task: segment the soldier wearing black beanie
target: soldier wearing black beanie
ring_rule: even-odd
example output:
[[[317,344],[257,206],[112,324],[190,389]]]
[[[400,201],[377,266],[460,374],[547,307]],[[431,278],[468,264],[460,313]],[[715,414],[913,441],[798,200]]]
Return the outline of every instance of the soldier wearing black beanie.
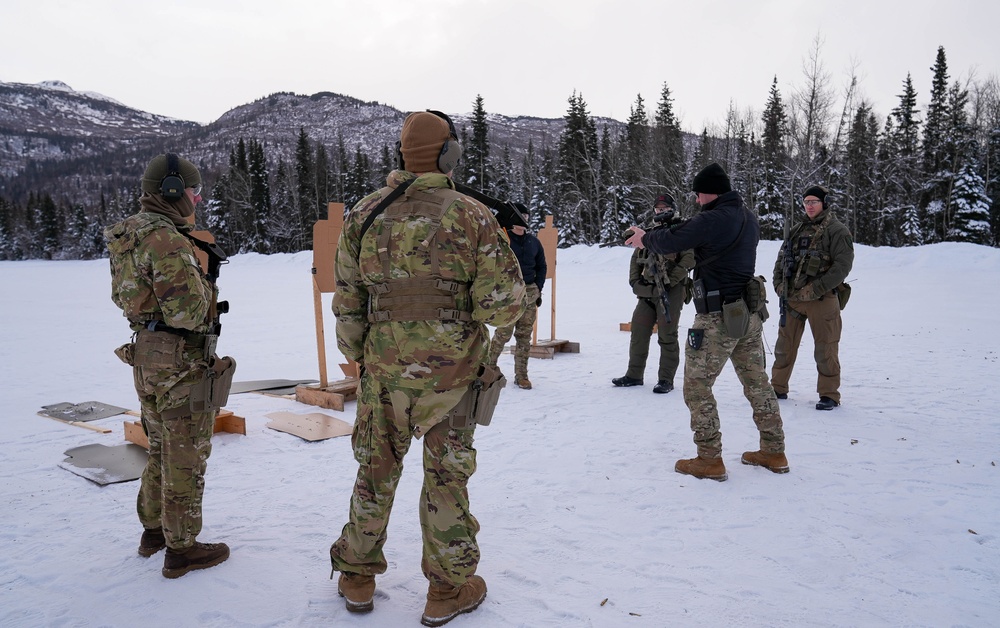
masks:
[[[724,366],[732,361],[752,410],[752,417],[759,434],[759,449],[745,452],[740,459],[743,464],[763,467],[775,473],[789,472],[782,421],[775,394],[764,367],[763,321],[768,314],[762,304],[761,283],[754,276],[760,231],[757,216],[746,207],[739,193],[733,190],[728,175],[718,163],[711,163],[695,176],[692,186],[702,209],[689,220],[669,229],[655,229],[647,232],[635,226],[626,244],[662,255],[693,248],[695,258],[693,299],[696,310],[694,323],[687,333],[684,374],[684,400],[691,414],[691,424],[698,457],[676,461],[675,471],[701,479],[724,481],[729,477],[723,460],[719,408],[712,389]]]

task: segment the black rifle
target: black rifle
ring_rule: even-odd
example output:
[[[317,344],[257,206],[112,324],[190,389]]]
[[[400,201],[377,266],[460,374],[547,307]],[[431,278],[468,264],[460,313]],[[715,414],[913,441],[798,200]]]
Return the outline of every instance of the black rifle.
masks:
[[[206,254],[208,260],[206,277],[214,287],[220,274],[221,265],[228,263],[228,256],[220,246],[213,242],[203,241],[188,234],[189,239],[201,250]],[[221,332],[221,314],[229,312],[229,301],[216,301],[213,296],[213,308],[215,315],[208,335],[218,336]],[[212,352],[206,351],[206,355],[214,352],[214,346]],[[217,289],[213,292],[217,294]]]
[[[791,245],[790,229],[789,224],[790,220],[786,216],[783,232],[784,240],[782,246],[782,294],[779,300],[779,326],[784,327],[787,321],[788,297],[792,289],[791,284],[795,266],[794,254]]]
[[[528,227],[528,223],[525,217],[512,202],[499,200],[482,192],[461,184],[454,183],[456,191],[469,196],[482,203],[492,211],[501,227],[508,229],[514,226]]]
[[[656,287],[659,292],[661,301],[664,309],[664,318],[667,323],[671,323],[669,292],[669,285],[664,281],[667,271],[661,265],[661,260],[654,253],[646,252],[650,256],[648,262],[651,266]],[[658,213],[653,216],[654,229],[663,228],[671,229],[685,221],[676,214],[675,210],[671,210]]]

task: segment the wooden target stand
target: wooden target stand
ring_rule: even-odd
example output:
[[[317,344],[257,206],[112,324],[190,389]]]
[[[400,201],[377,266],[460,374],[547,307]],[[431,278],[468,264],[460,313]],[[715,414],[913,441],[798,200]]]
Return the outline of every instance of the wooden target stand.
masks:
[[[330,202],[328,206],[328,218],[316,221],[313,227],[313,264],[312,269],[314,304],[320,383],[315,386],[299,385],[295,390],[296,400],[303,403],[343,412],[345,403],[356,398],[359,381],[358,364],[350,359],[347,364],[339,364],[346,378],[330,382],[328,379],[322,295],[335,292],[336,287],[334,269],[337,244],[343,228],[344,204]]]
[[[550,286],[550,297],[548,301],[550,308],[550,339],[538,341],[538,322],[536,318],[533,330],[533,341],[529,353],[529,357],[545,359],[553,359],[556,353],[580,353],[580,343],[556,338],[556,328],[557,286],[556,279],[558,232],[553,225],[553,217],[549,214],[545,219],[545,226],[539,230],[537,237],[541,244],[546,259],[547,271],[546,277]],[[507,351],[512,351],[512,347],[508,347]]]
[[[213,433],[225,432],[246,435],[246,421],[244,417],[237,416],[231,411],[223,409],[218,409],[216,416]],[[124,435],[126,440],[143,447],[148,450],[149,446],[148,438],[145,433],[140,421],[124,421]],[[208,271],[208,255],[199,248],[195,246],[195,253],[204,273]],[[214,237],[209,231],[192,231],[191,235],[200,240],[212,243],[216,242]],[[141,413],[131,410],[124,413],[131,416],[141,417]]]

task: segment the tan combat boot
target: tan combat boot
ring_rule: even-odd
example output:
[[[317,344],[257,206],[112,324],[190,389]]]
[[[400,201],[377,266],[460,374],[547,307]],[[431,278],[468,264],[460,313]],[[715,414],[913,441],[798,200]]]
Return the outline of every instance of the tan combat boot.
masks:
[[[759,451],[750,451],[743,453],[741,460],[743,464],[764,467],[775,473],[789,473],[789,467],[787,459],[784,453],[769,453],[758,450]]]
[[[700,457],[679,460],[675,465],[675,471],[682,474],[686,474],[701,479],[710,479],[718,481],[725,481],[728,477],[723,460],[720,458],[704,458]]]
[[[165,538],[161,527],[156,529],[145,529],[142,533],[138,550],[139,555],[145,557],[151,557],[166,546]]]
[[[480,576],[472,575],[461,587],[430,585],[427,594],[427,601],[421,620],[422,625],[434,627],[444,625],[459,614],[470,612],[478,607],[486,597],[487,591],[485,581]]]
[[[338,582],[338,594],[345,599],[345,604],[347,611],[355,613],[364,613],[374,609],[373,597],[375,588],[375,576],[346,573],[341,573]]]
[[[532,389],[532,384],[530,380],[526,377],[515,377],[515,383],[519,388],[528,390]]]
[[[204,543],[196,542],[190,547],[178,550],[168,547],[165,555],[162,575],[167,578],[178,578],[193,570],[204,569],[217,565],[228,559],[230,553],[229,548],[225,543]]]

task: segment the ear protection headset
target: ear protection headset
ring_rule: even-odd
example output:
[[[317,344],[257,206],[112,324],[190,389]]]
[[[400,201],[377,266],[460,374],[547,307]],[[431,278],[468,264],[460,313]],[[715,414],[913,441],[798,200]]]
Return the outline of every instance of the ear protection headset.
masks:
[[[171,200],[175,200],[179,199],[184,195],[185,185],[182,177],[179,172],[179,164],[178,155],[169,152],[166,156],[167,160],[167,174],[162,180],[160,186],[161,195],[166,199]]]
[[[457,165],[461,156],[462,151],[458,139],[456,129],[450,117],[442,112],[428,109],[426,112],[431,113],[446,121],[448,125],[450,137],[442,146],[437,159],[437,165],[439,170],[444,173],[451,172]],[[406,170],[401,148],[401,141],[397,140],[395,145],[396,149],[396,163],[397,169]]]

